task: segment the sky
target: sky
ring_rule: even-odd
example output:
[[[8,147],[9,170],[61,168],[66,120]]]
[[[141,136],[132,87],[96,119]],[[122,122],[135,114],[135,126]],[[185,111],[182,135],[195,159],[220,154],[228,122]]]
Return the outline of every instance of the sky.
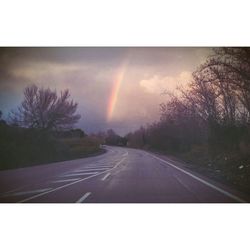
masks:
[[[37,47],[13,48],[0,48],[0,109],[6,118],[10,111],[16,109],[23,99],[23,91],[25,87],[34,84],[40,87],[48,87],[59,92],[68,88],[72,99],[78,103],[77,113],[81,114],[81,119],[76,126],[89,133],[114,129],[118,134],[123,135],[140,127],[159,120],[159,104],[167,101],[167,96],[161,93],[168,91],[173,92],[178,85],[185,85],[190,82],[192,73],[212,52],[212,48],[152,47]]]

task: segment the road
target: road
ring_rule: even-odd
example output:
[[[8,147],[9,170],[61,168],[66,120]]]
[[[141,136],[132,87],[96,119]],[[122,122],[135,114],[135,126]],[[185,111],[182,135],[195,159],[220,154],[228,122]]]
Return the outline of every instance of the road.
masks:
[[[110,203],[205,203],[212,203],[216,202],[223,203],[246,202],[250,199],[229,188],[190,171],[181,163],[172,160],[165,156],[161,156],[141,150],[117,147],[106,146],[107,153],[98,156],[62,162],[48,164],[12,170],[0,171],[0,202],[5,203]]]

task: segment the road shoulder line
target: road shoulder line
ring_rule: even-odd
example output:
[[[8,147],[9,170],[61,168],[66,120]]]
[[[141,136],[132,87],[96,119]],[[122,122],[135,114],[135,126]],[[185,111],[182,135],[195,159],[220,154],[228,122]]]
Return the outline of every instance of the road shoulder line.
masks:
[[[152,154],[147,152],[150,156],[158,160],[167,164],[184,173],[199,181],[204,184],[225,195],[241,203],[246,203],[248,202],[244,200],[235,195],[232,194],[227,191],[223,190],[223,189],[216,186],[202,179],[187,171],[175,165]]]

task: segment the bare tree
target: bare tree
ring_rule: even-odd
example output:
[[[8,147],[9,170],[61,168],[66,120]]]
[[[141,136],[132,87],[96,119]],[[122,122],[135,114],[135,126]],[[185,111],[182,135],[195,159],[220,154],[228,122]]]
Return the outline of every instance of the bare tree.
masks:
[[[72,127],[81,117],[79,114],[75,114],[77,109],[78,104],[72,100],[69,100],[70,97],[69,90],[62,91],[58,96],[56,92],[57,91],[53,91],[49,88],[39,88],[35,85],[25,87],[24,94],[24,99],[21,104],[16,111],[12,111],[10,115],[11,121],[16,124],[20,126],[31,128],[37,128],[47,130],[55,130],[68,129]]]
[[[219,48],[214,50],[215,53],[209,57],[205,64],[201,65],[199,72],[200,71],[208,77],[208,81],[213,84],[220,85],[221,96],[223,97],[225,111],[225,115],[232,121],[236,119],[244,121],[250,121],[250,48]]]

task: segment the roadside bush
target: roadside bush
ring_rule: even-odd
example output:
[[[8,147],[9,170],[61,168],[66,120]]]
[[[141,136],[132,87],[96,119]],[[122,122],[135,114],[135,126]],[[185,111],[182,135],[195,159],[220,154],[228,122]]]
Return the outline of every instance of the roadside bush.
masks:
[[[10,126],[4,123],[0,123],[0,170],[22,167],[46,163],[84,157],[100,151],[99,145],[98,141],[94,140],[91,137],[65,138],[58,139],[53,133],[43,130],[22,128],[18,127]]]

